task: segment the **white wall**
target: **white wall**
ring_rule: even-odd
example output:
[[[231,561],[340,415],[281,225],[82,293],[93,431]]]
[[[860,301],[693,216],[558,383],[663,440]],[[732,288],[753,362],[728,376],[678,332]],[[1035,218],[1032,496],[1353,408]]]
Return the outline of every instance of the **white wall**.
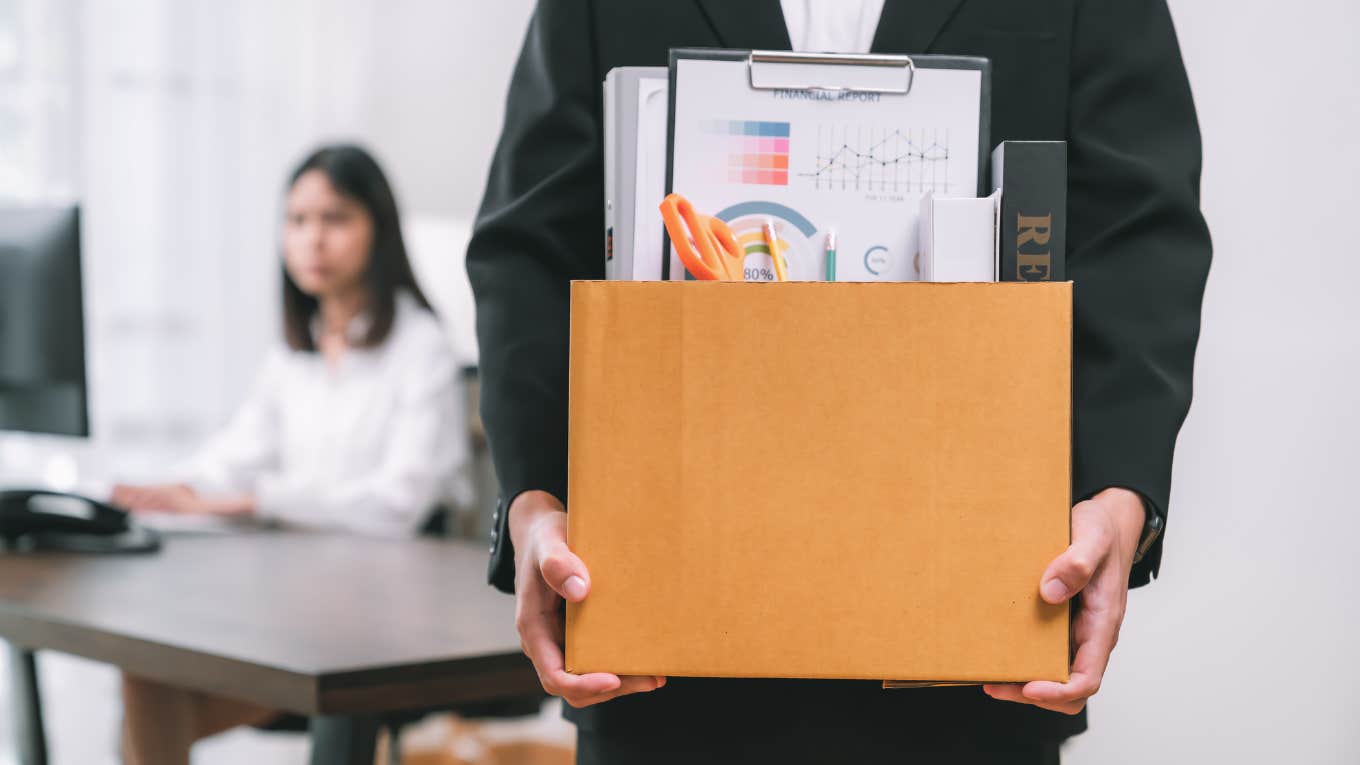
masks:
[[[470,219],[479,203],[491,154],[500,130],[505,96],[511,70],[521,45],[532,6],[531,0],[497,0],[493,2],[431,2],[427,0],[385,0],[373,22],[375,46],[372,104],[367,134],[383,157],[402,196],[403,213],[449,215]]]
[[[1091,730],[1067,748],[1070,763],[1360,763],[1360,568],[1355,557],[1360,521],[1354,471],[1360,464],[1360,312],[1355,307],[1360,278],[1355,222],[1360,206],[1360,4],[1352,0],[1312,0],[1284,5],[1263,0],[1171,0],[1198,108],[1206,150],[1202,204],[1216,242],[1196,371],[1195,402],[1178,444],[1169,532],[1161,580],[1131,596],[1130,612],[1102,691],[1090,707]]]
[[[444,3],[425,0],[387,0],[373,20],[374,53],[369,96],[371,107],[362,137],[375,151],[390,175],[402,205],[404,232],[418,278],[446,324],[460,358],[469,365],[477,361],[472,296],[464,269],[464,253],[502,121],[504,100],[512,68],[518,54],[532,6],[531,0]]]

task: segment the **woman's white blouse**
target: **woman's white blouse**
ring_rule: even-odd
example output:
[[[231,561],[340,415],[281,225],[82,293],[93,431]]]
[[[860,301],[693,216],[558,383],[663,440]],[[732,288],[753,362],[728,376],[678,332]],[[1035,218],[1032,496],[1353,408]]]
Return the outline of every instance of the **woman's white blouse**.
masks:
[[[405,293],[398,295],[392,332],[378,348],[348,348],[335,369],[330,368],[320,353],[277,348],[270,352],[248,397],[223,431],[214,436],[179,472],[186,482],[203,492],[253,492],[259,518],[291,526],[338,529],[389,537],[411,536],[417,533],[433,507],[456,492],[468,449],[454,356],[437,318]]]

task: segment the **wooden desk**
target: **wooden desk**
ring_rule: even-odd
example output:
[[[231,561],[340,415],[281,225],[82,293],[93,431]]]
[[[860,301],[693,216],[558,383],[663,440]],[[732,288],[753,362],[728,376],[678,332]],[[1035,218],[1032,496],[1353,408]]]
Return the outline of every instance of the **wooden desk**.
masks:
[[[513,622],[513,601],[485,585],[486,549],[466,542],[372,540],[346,536],[285,533],[248,533],[236,535],[169,535],[161,553],[143,556],[87,556],[48,553],[0,555],[0,636],[21,647],[56,650],[110,663],[143,676],[312,716],[315,763],[372,761],[370,729],[376,733],[375,714],[516,696],[541,691],[536,676],[521,650]],[[343,760],[329,743],[345,739]]]

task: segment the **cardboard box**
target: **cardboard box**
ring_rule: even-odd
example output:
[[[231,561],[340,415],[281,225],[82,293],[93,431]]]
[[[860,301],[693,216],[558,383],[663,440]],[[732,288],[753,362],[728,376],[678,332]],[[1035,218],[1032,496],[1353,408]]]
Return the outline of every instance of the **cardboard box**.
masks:
[[[577,282],[572,285],[569,463],[569,543],[591,569],[592,591],[586,602],[566,610],[567,670],[679,676],[896,679],[968,682],[1068,678],[1068,607],[1044,604],[1038,596],[1039,575],[1069,542],[1071,284],[1067,283],[988,284],[852,283]]]

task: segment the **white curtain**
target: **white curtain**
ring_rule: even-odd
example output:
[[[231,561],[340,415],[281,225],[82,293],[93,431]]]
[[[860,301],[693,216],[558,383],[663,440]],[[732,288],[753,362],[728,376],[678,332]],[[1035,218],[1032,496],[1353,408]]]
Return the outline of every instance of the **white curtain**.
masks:
[[[79,202],[83,211],[87,329],[93,434],[89,441],[0,435],[0,480],[26,480],[98,491],[109,477],[149,477],[223,421],[246,388],[266,343],[277,335],[278,307],[277,221],[287,171],[309,148],[322,141],[364,134],[377,0],[0,0],[0,202]]]
[[[303,153],[320,141],[364,134],[375,0],[0,0],[0,204],[77,203],[82,206],[87,337],[93,433],[89,440],[0,433],[0,484],[44,484],[99,493],[110,478],[153,478],[225,419],[245,390],[266,344],[277,336],[278,304],[277,224],[286,174]],[[49,742],[57,765],[115,765],[118,716],[115,669],[44,653],[42,674]],[[300,742],[270,742],[254,762],[297,762]],[[0,765],[12,761],[7,696],[0,693]],[[205,748],[203,762],[226,761]]]

